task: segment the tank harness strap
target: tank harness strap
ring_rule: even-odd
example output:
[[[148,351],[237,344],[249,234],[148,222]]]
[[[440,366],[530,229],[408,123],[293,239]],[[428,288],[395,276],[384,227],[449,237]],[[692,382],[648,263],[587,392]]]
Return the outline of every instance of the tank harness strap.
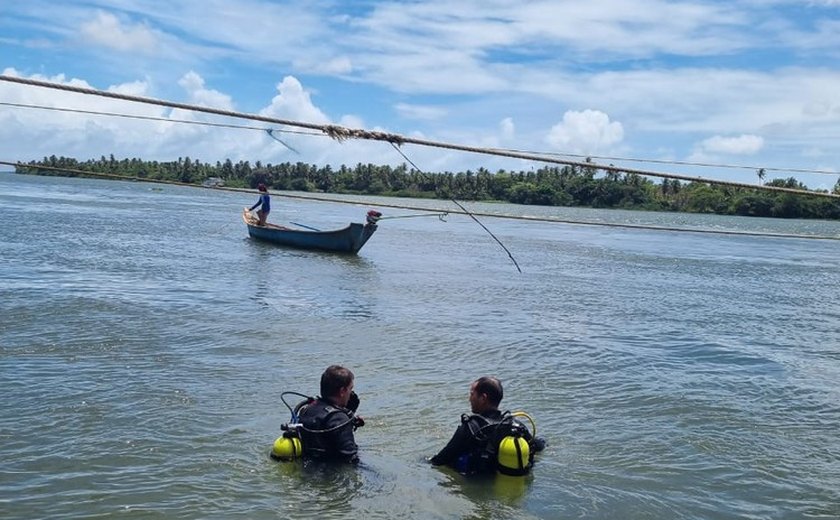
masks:
[[[355,418],[354,414],[350,411],[339,407],[335,407],[327,404],[323,409],[324,413],[320,420],[326,422],[329,417],[337,413],[342,412],[348,416],[348,420],[338,425],[323,429],[311,429],[306,427],[301,419],[300,429],[308,433],[317,435],[330,433],[354,424]],[[302,413],[306,410],[307,406],[303,406],[300,411]]]
[[[485,436],[483,430],[492,424],[487,418],[478,414],[462,414],[461,421],[466,424],[473,438],[480,440]]]

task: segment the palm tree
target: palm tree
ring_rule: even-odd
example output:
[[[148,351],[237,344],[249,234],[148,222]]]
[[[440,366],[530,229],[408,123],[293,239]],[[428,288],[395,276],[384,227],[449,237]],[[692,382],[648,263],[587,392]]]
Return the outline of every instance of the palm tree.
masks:
[[[757,170],[757,175],[759,179],[759,184],[762,185],[766,174],[766,172],[765,168],[761,168]]]

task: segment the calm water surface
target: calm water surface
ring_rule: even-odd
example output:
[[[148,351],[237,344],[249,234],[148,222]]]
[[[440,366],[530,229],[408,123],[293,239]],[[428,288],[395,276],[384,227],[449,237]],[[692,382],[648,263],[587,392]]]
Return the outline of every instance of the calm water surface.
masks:
[[[357,258],[288,250],[250,240],[238,214],[257,195],[146,184],[0,174],[0,516],[11,519],[120,517],[133,518],[593,518],[840,518],[840,241],[652,231],[486,218],[485,222],[519,260],[523,275],[481,228],[464,216],[386,220]],[[506,384],[505,408],[528,411],[549,443],[529,479],[478,483],[422,462],[447,441],[467,407],[468,382],[483,374],[497,374]],[[278,396],[286,389],[313,394],[325,365],[343,363],[355,371],[367,425],[356,433],[364,461],[360,468],[329,469],[271,462],[266,453],[288,415]],[[564,219],[840,237],[839,223],[474,204],[473,210]],[[275,198],[271,220],[328,229],[361,219],[368,207],[404,202],[372,198],[364,206]],[[411,202],[449,209],[450,202]],[[387,217],[413,212],[383,208]]]

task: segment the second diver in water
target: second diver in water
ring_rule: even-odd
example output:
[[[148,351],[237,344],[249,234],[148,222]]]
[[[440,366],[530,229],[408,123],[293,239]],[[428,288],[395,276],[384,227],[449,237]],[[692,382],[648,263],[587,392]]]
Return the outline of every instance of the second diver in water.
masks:
[[[464,474],[489,474],[497,472],[509,475],[526,475],[533,464],[534,454],[544,449],[545,441],[533,434],[516,417],[530,417],[521,412],[501,412],[498,408],[503,396],[503,389],[501,381],[494,377],[484,376],[471,383],[469,398],[472,414],[462,414],[461,423],[446,446],[429,461],[434,465],[446,465]]]
[[[354,390],[354,374],[347,368],[337,365],[332,365],[325,370],[321,377],[320,384],[321,396],[316,398],[308,397],[292,409],[292,421],[283,427],[285,434],[276,440],[271,456],[278,459],[303,458],[325,461],[355,463],[359,462],[358,449],[354,436],[354,431],[364,425],[364,420],[355,414],[360,402]],[[284,394],[296,394],[293,392],[284,392]]]

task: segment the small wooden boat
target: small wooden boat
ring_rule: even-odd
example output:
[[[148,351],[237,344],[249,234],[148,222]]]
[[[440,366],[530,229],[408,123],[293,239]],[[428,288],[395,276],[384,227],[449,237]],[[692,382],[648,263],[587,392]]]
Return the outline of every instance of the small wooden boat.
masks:
[[[248,228],[249,235],[254,238],[289,247],[343,253],[356,254],[364,245],[377,229],[377,222],[381,216],[380,212],[372,210],[367,213],[366,224],[353,223],[342,229],[331,231],[323,231],[297,224],[308,229],[294,229],[267,223],[263,226],[258,225],[258,219],[246,209],[243,213],[243,219]]]

